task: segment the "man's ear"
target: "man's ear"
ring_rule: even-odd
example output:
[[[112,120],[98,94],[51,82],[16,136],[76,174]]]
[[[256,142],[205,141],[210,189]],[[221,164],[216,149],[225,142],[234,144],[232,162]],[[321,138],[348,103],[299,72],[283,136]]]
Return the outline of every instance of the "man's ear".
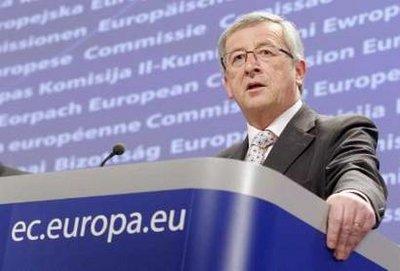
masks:
[[[226,74],[224,74],[222,81],[224,87],[226,92],[229,99],[233,99],[234,98],[233,93],[227,78]]]
[[[304,60],[298,60],[300,61],[296,61],[295,65],[296,75],[296,83],[298,86],[303,85],[304,80],[306,72],[307,72],[307,68],[306,63]]]

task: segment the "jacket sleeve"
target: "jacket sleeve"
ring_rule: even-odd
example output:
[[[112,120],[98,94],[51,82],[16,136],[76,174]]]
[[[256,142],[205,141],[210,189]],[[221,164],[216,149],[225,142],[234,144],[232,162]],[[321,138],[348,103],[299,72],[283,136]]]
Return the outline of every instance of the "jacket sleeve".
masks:
[[[375,212],[377,220],[376,228],[382,220],[386,206],[387,193],[387,189],[383,180],[379,172],[379,162],[376,155],[378,132],[376,127],[369,119],[360,116],[344,117],[338,124],[333,135],[331,147],[332,148],[329,152],[328,161],[326,169],[328,195],[346,190],[355,190],[360,192],[369,199]]]

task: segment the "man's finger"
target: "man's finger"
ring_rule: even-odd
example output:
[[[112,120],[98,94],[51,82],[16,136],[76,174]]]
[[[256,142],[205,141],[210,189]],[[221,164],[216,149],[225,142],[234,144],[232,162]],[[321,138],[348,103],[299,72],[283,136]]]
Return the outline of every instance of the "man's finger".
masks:
[[[373,213],[369,210],[365,208],[360,208],[358,211],[353,224],[354,233],[356,234],[352,235],[351,235],[346,245],[346,249],[352,251],[372,228],[375,224],[375,217]]]
[[[342,223],[340,229],[338,241],[336,246],[335,253],[337,257],[337,259],[343,260],[347,258],[348,256],[347,249],[346,251],[346,246],[350,236],[353,232],[353,226],[354,220],[356,213],[356,207],[352,205],[347,205],[343,210],[343,214]],[[358,234],[356,238],[358,238],[359,234]]]
[[[360,211],[358,211],[355,216],[353,224],[353,228],[352,232],[349,237],[346,244],[346,254],[349,254],[359,243],[367,233],[369,230],[369,226],[367,222],[367,218],[364,212]]]
[[[328,217],[327,234],[327,246],[332,249],[336,248],[339,236],[341,224],[342,224],[343,210],[343,206],[335,204],[331,204],[329,211]]]

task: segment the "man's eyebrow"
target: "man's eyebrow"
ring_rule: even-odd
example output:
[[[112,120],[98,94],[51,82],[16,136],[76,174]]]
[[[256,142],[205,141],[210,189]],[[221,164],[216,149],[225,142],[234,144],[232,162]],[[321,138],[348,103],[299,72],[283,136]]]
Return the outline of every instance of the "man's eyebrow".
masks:
[[[276,47],[278,46],[273,43],[268,41],[262,41],[264,42],[257,43],[255,47],[256,48],[263,46]]]
[[[239,47],[235,48],[231,50],[227,50],[226,53],[227,54],[228,54],[238,51],[247,50],[243,47]]]
[[[262,46],[277,47],[279,47],[273,43],[269,41],[261,41],[263,42],[256,43],[255,47],[253,48],[258,48]],[[236,48],[235,48],[231,50],[227,50],[227,54],[229,54],[237,51],[248,50],[244,47],[238,47]]]

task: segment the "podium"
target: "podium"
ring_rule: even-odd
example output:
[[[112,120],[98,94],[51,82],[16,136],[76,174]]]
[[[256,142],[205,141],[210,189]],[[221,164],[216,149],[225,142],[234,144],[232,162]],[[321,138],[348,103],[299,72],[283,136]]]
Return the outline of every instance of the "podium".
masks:
[[[325,202],[279,173],[261,166],[239,161],[216,158],[201,158],[116,166],[65,172],[5,177],[0,179],[0,265],[2,271],[37,270],[43,271],[52,270],[97,270],[189,271],[326,270],[400,270],[400,249],[377,232],[371,232],[361,243],[347,261],[337,261],[325,244],[325,232],[328,207]]]

